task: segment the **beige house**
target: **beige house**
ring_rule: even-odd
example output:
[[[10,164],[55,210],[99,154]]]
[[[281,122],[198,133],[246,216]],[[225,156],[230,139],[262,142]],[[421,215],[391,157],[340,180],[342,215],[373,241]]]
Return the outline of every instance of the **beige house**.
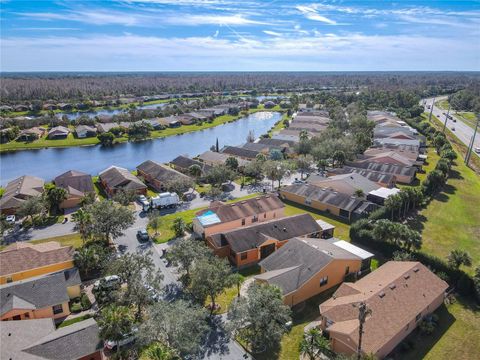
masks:
[[[40,178],[26,175],[24,175],[8,183],[6,187],[3,195],[0,199],[0,212],[7,215],[14,214],[27,199],[34,197],[41,196],[44,190],[44,180]]]
[[[208,208],[197,212],[193,222],[193,231],[198,236],[204,238],[212,234],[239,228],[257,223],[283,217],[285,205],[282,202],[276,195],[267,195],[227,204],[217,201],[212,202]]]
[[[60,208],[63,209],[73,208],[79,206],[82,199],[88,194],[95,194],[95,191],[91,175],[79,171],[71,170],[57,176],[54,180],[55,186],[65,189],[67,192],[67,198],[60,204]]]
[[[372,354],[381,359],[385,357],[404,339],[413,331],[425,316],[432,313],[443,303],[445,292],[448,287],[447,283],[439,278],[420,262],[404,262],[390,261],[355,283],[345,283],[341,285],[331,298],[320,305],[321,323],[321,328],[329,334],[332,349],[336,352],[350,355],[355,354],[358,344],[359,325],[358,316],[358,304],[363,301],[372,312],[367,317],[364,325],[362,341],[362,353],[367,354]]]
[[[1,320],[25,320],[45,318],[57,319],[70,315],[69,303],[70,299],[80,296],[80,287],[81,281],[77,269],[74,268],[69,270],[4,285],[0,286],[0,294]]]
[[[277,286],[282,290],[284,303],[290,306],[296,305],[343,282],[346,276],[353,273],[357,273],[370,267],[370,260],[374,255],[345,241],[334,238],[327,240],[315,238],[294,238],[289,240],[287,244],[259,263],[262,274],[255,276],[255,282],[266,283]]]

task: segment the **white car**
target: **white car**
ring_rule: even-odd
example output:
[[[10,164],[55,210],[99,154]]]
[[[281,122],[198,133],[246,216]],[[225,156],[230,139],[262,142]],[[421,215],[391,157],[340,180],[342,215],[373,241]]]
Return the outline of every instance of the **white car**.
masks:
[[[151,204],[150,203],[146,196],[142,195],[141,194],[138,198],[138,200],[142,206],[147,207]]]
[[[134,328],[132,332],[133,333],[125,334],[122,339],[123,340],[116,341],[108,340],[104,342],[104,344],[105,348],[109,350],[113,350],[117,348],[119,346],[124,346],[133,342],[136,340],[136,334],[138,330],[138,329]]]
[[[16,220],[16,219],[15,215],[8,215],[6,218],[6,222],[10,224],[14,224]]]
[[[474,152],[475,150],[475,152],[480,154],[480,147],[475,147]]]
[[[112,275],[96,281],[94,284],[94,289],[97,289],[102,285],[107,288],[115,288],[120,286],[121,280],[119,276],[116,275]]]

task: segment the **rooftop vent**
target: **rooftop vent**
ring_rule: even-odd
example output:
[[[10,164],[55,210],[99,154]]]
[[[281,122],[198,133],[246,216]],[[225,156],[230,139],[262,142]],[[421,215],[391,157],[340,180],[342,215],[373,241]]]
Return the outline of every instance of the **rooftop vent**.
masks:
[[[385,294],[383,291],[381,292],[377,295],[381,298],[382,298],[386,295]]]
[[[246,204],[246,201],[242,201],[241,204]]]
[[[410,278],[410,275],[406,274],[405,276],[404,274],[404,279],[406,279],[406,280]]]
[[[285,232],[288,230],[284,227],[282,230]]]
[[[416,274],[419,270],[419,268],[414,268],[413,270]]]
[[[394,290],[396,287],[396,285],[394,284],[392,284],[388,287],[392,290]]]

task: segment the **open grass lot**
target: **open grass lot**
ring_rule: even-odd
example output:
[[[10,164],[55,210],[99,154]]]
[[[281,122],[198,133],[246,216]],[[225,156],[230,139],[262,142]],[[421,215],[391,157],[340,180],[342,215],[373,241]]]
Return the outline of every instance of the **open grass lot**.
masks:
[[[449,102],[448,99],[442,99],[444,100],[436,101],[435,104],[436,106],[441,109],[447,110],[449,106]]]
[[[51,140],[44,137],[31,142],[17,141],[13,141],[4,144],[0,144],[0,152],[27,149],[34,149],[52,147],[60,147],[81,146],[96,145],[100,143],[97,137],[92,137],[80,139],[76,138],[71,132],[65,139],[57,139]],[[234,121],[246,116],[240,113],[238,116],[228,115],[223,115],[216,118],[210,123],[209,122],[205,122],[200,125],[194,124],[181,126],[177,128],[168,128],[151,132],[151,138],[160,138],[182,134],[210,128]],[[281,111],[280,107],[265,110],[262,104],[256,109],[251,109],[247,112],[250,114],[261,111]],[[124,142],[128,141],[128,136],[122,136],[117,138],[116,137],[116,142]]]
[[[458,112],[455,114],[458,118],[459,117],[469,126],[474,129],[476,124],[477,119],[474,113],[472,112]]]
[[[418,335],[415,331],[410,338],[413,342],[414,346],[412,350],[403,354],[400,358],[414,360],[448,360],[452,359],[459,360],[465,360],[478,359],[480,352],[480,309],[471,300],[459,297],[456,302],[450,305],[440,307],[436,312],[439,317],[439,323],[434,333],[430,336]]]
[[[81,238],[79,233],[76,233],[67,235],[48,238],[39,240],[36,240],[28,241],[33,244],[38,244],[53,241],[59,242],[61,245],[66,246],[71,246],[75,248],[78,248],[82,246],[83,242]]]
[[[308,213],[315,219],[320,219],[329,223],[335,226],[334,236],[338,238],[343,240],[350,241],[349,232],[350,226],[348,223],[344,222],[333,216],[292,202],[284,200],[281,200],[286,204],[285,215],[290,216],[298,214]]]

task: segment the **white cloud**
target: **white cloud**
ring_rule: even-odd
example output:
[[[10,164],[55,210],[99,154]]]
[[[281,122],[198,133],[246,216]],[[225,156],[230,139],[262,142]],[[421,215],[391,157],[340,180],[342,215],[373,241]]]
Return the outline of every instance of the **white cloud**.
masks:
[[[282,34],[278,32],[267,30],[263,30],[263,34],[264,33],[268,35],[275,36],[279,37],[277,36],[282,36]]]
[[[239,14],[231,15],[193,15],[184,14],[163,18],[158,20],[161,22],[173,25],[184,25],[188,26],[209,25],[232,25],[236,26],[253,25],[267,25],[267,22],[253,20],[245,17]]]
[[[319,14],[315,9],[314,7],[300,6],[296,6],[296,9],[299,11],[308,19],[325,23],[329,25],[337,25],[337,22]]]
[[[53,71],[94,70],[98,71],[167,70],[176,71],[215,70],[219,71],[238,70],[320,70],[324,71],[369,70],[478,70],[478,49],[472,49],[472,38],[456,39],[422,36],[370,36],[352,33],[341,35],[329,34],[303,37],[273,36],[262,40],[255,38],[238,38],[230,39],[209,37],[165,38],[161,37],[132,35],[79,37],[5,38],[1,44],[1,60],[3,71]],[[437,57],[433,63],[431,53],[442,53],[446,47],[457,56],[453,57]]]

